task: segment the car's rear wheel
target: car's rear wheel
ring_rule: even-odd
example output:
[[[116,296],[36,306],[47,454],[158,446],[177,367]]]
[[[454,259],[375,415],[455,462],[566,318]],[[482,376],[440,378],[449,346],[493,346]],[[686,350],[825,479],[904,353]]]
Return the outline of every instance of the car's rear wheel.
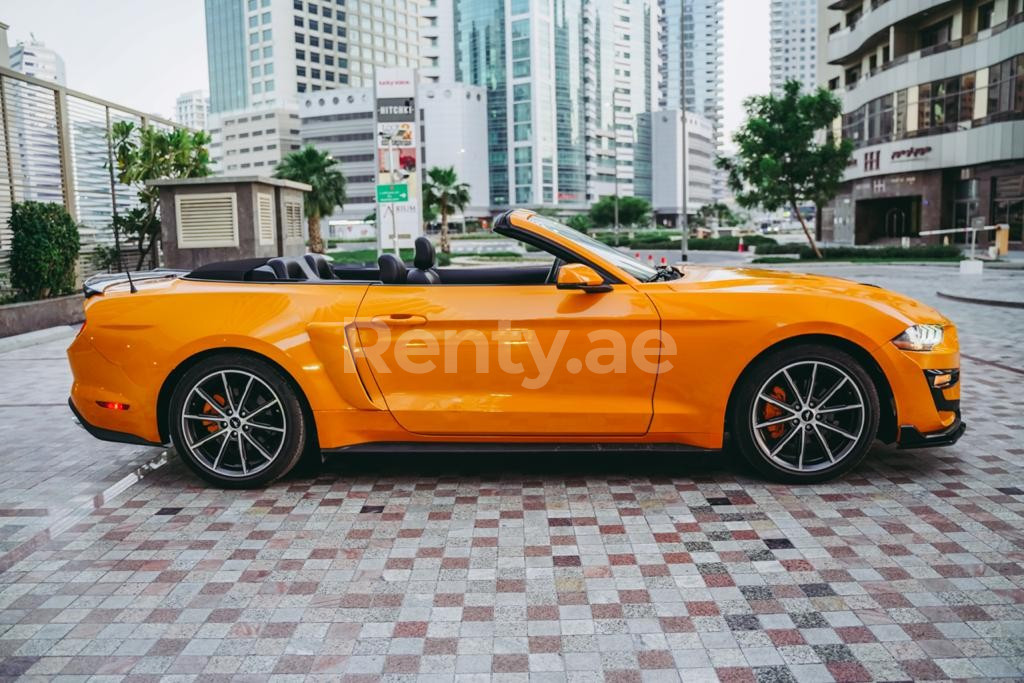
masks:
[[[731,432],[743,455],[757,470],[774,479],[792,483],[812,483],[832,479],[852,469],[865,457],[877,433],[880,412],[878,395],[873,381],[858,361],[841,350],[818,344],[803,344],[782,349],[759,360],[743,377],[737,387],[731,415]]]
[[[243,354],[222,354],[203,359],[182,376],[171,397],[169,423],[175,448],[186,464],[201,477],[217,485],[232,488],[245,488],[266,485],[289,472],[302,456],[308,431],[305,416],[295,390],[281,372],[265,361]]]

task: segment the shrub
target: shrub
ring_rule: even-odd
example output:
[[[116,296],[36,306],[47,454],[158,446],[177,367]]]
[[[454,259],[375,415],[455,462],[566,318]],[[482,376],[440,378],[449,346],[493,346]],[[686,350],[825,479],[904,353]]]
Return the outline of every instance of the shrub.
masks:
[[[33,202],[14,204],[9,224],[13,234],[10,259],[11,283],[21,300],[33,300],[70,294],[75,290],[76,274],[75,267],[80,248],[78,227],[65,209],[60,204]]]
[[[847,259],[858,260],[866,259],[875,260],[911,260],[920,259],[933,260],[937,259],[958,260],[963,257],[960,248],[952,245],[917,245],[905,248],[896,246],[880,247],[830,247],[821,249],[824,259],[841,260]],[[800,252],[800,259],[814,260],[815,256],[809,247],[803,247]]]

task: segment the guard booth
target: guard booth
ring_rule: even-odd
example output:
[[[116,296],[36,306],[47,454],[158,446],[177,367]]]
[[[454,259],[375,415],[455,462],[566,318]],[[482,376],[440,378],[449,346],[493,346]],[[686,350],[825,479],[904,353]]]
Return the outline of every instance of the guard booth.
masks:
[[[299,257],[306,252],[306,234],[304,214],[304,194],[312,188],[304,183],[261,176],[220,177],[156,180],[146,184],[159,188],[160,202],[163,263],[165,267],[191,270],[206,263],[245,258],[288,256]]]

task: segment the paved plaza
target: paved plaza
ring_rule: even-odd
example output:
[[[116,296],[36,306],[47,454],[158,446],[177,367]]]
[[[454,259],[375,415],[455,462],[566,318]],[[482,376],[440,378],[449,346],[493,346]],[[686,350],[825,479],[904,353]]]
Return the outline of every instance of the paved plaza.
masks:
[[[101,443],[73,424],[66,404],[70,375],[63,353],[74,332],[0,355],[0,677],[46,680],[412,680],[815,681],[1024,679],[1024,362],[1024,314],[1019,310],[940,300],[934,293],[960,276],[952,267],[822,265],[819,271],[893,288],[932,303],[958,323],[963,353],[963,403],[968,432],[958,445],[940,450],[900,451],[879,444],[860,467],[839,482],[798,488],[766,483],[731,456],[383,456],[339,458],[291,475],[263,491],[226,491],[209,487],[161,449]],[[1024,292],[1024,272],[988,272],[980,284],[998,291]]]

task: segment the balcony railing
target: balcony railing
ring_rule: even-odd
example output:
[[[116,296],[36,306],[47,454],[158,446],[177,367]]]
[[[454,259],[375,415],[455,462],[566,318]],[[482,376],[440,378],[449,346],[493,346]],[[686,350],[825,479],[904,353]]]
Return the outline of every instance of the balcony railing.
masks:
[[[170,128],[178,124],[4,68],[0,69],[0,165],[0,275],[7,272],[11,239],[8,223],[14,203],[29,201],[55,202],[63,205],[82,228],[84,267],[88,272],[89,255],[96,244],[113,241],[110,226],[113,214],[138,206],[135,190],[116,181],[108,137],[112,124],[129,120],[138,126],[146,124]]]

